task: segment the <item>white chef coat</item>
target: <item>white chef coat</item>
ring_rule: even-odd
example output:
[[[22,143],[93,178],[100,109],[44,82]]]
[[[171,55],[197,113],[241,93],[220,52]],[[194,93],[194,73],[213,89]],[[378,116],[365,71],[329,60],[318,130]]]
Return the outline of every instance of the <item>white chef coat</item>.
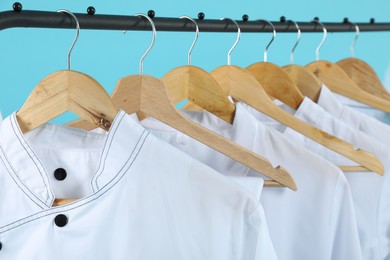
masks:
[[[229,176],[229,178],[238,184],[251,193],[254,197],[260,201],[263,188],[264,184],[264,180],[261,176],[257,175],[258,176]]]
[[[280,259],[292,260],[351,259],[361,259],[361,251],[358,237],[356,221],[349,188],[345,178],[338,168],[311,152],[292,143],[275,130],[269,130],[260,123],[243,108],[241,104],[237,104],[233,126],[207,112],[185,112],[191,119],[241,145],[269,159],[274,166],[283,165],[293,176],[299,189],[296,193],[287,188],[264,188],[261,195],[261,202],[264,208],[272,241]],[[219,153],[205,145],[167,126],[152,118],[147,118],[141,122],[152,133],[227,176],[248,176],[259,175],[247,167]]]
[[[340,104],[342,104],[347,107],[352,111],[358,112],[374,118],[384,123],[385,124],[390,125],[390,114],[372,107],[351,99],[335,93],[330,92],[330,90],[325,86],[323,85],[320,96],[320,100],[323,95],[327,97],[321,99],[326,99],[329,94],[329,93],[332,94],[332,98]]]
[[[351,127],[359,130],[369,135],[373,138],[383,143],[388,146],[390,146],[390,126],[372,117],[354,110],[344,105],[338,100],[337,96],[330,91],[327,87],[323,85],[319,98],[317,103],[325,110],[332,115],[347,124]]]
[[[337,119],[306,97],[295,113],[295,116],[324,131],[340,138],[352,144],[357,148],[365,149],[380,158],[385,168],[385,176],[382,177],[376,174],[364,172],[345,173],[352,192],[362,248],[363,252],[363,259],[368,260],[387,259],[389,252],[389,237],[390,225],[390,183],[390,154],[385,146],[362,132],[355,129]],[[302,145],[327,159],[334,164],[339,166],[356,165],[356,163],[326,148],[293,130],[287,127],[284,131],[284,135],[296,143]],[[268,122],[272,126],[277,125],[276,121],[269,119],[264,115],[250,108],[246,108],[262,122]],[[291,113],[291,111],[285,105],[280,106]]]
[[[182,152],[151,135],[130,116],[121,111],[114,120],[109,132],[100,138],[97,134],[65,127],[45,126],[32,131],[28,138],[21,133],[14,113],[0,124],[0,248],[0,259],[51,259],[195,259],[277,259],[276,255],[269,237],[262,207],[257,198],[234,182]],[[54,198],[53,183],[45,163],[50,163],[42,156],[46,148],[56,160],[53,164],[67,163],[69,173],[66,179],[78,178],[77,174],[86,174],[91,177],[87,184],[80,186],[85,196],[79,200],[63,206],[51,207]],[[101,150],[90,172],[84,172],[86,161],[96,156],[96,150]],[[87,154],[78,153],[73,157],[65,157],[61,150],[68,150],[68,156],[79,149]]]

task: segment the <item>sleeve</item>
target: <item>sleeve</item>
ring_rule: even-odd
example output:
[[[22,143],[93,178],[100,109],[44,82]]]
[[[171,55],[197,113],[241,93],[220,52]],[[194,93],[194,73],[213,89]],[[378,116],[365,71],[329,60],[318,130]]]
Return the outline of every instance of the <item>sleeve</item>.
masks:
[[[345,177],[343,173],[341,173],[334,193],[332,205],[332,212],[330,218],[330,229],[329,227],[331,242],[331,248],[332,255],[331,259],[335,260],[356,259],[363,259],[359,238],[358,230],[351,192]]]
[[[275,250],[270,237],[267,224],[266,219],[262,205],[259,205],[254,212],[252,212],[249,216],[246,227],[244,232],[243,247],[243,255],[242,259],[259,260],[278,260]]]

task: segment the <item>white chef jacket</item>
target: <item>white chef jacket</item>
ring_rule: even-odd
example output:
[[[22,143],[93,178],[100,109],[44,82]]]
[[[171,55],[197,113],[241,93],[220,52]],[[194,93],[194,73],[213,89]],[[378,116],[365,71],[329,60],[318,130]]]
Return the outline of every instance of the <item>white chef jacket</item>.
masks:
[[[107,134],[102,137],[80,130],[64,127],[46,125],[32,131],[28,136],[21,133],[14,113],[0,124],[0,259],[41,259],[94,259],[197,259],[278,259],[269,238],[262,207],[257,198],[234,182],[182,152],[151,135],[130,116],[120,111]],[[78,178],[78,174],[86,174],[91,177],[88,182],[79,185],[84,197],[67,205],[51,207],[54,197],[52,173],[46,167],[45,153],[56,159],[53,165],[60,165],[69,170],[67,179]],[[89,172],[85,172],[87,160],[96,158],[96,149],[100,151]]]
[[[338,168],[311,152],[292,143],[275,130],[267,129],[245,110],[241,104],[237,104],[233,126],[207,112],[189,112],[183,111],[188,117],[213,131],[222,135],[236,143],[253,151],[269,159],[273,166],[282,165],[293,175],[299,190],[295,192],[287,188],[264,188],[261,195],[261,202],[264,208],[272,241],[279,258],[288,260],[355,259],[361,259],[361,252],[350,191],[345,178]],[[140,122],[152,133],[227,176],[248,176],[259,175],[254,171],[199,142],[171,128],[152,118],[148,118]]]
[[[335,93],[333,93],[324,85],[323,85],[320,96],[320,99],[325,99],[326,101],[329,96],[329,94],[331,94],[333,99],[339,103],[339,107],[341,103],[342,104],[348,108],[348,110],[359,112],[359,114],[364,114],[368,116],[368,117],[372,117],[380,121],[385,124],[390,125],[390,114],[372,107],[351,99]],[[322,98],[321,97],[321,96],[326,96]]]
[[[352,192],[359,231],[360,240],[363,253],[363,259],[368,260],[387,259],[389,252],[389,237],[390,225],[390,183],[390,154],[385,146],[362,132],[355,129],[335,118],[309,99],[305,98],[295,113],[295,116],[326,132],[353,144],[356,148],[360,148],[373,153],[381,160],[385,168],[385,175],[382,177],[371,172],[363,172],[345,173]],[[334,164],[339,166],[356,165],[356,163],[330,150],[289,128],[284,129],[284,135],[296,143],[302,145],[327,159]],[[246,108],[262,122],[269,122],[269,125],[277,125],[276,121],[269,119],[264,115],[250,108]],[[285,105],[280,106],[291,113],[291,111]]]
[[[338,100],[337,96],[330,91],[327,87],[323,85],[319,98],[317,103],[325,110],[332,115],[347,124],[351,127],[359,130],[369,135],[373,138],[383,143],[388,146],[390,146],[390,126],[372,117],[354,110],[344,105]]]

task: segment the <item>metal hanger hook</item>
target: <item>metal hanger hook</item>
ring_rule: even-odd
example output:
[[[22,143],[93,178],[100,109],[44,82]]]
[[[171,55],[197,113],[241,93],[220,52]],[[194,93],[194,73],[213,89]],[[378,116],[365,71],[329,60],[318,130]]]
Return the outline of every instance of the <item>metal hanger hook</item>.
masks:
[[[264,51],[264,62],[267,62],[267,56],[269,47],[270,47],[274,40],[276,36],[276,30],[274,26],[270,21],[262,19],[259,19],[261,20],[257,20],[259,21],[267,23],[272,27],[273,31],[273,35],[270,41],[266,47],[266,49]]]
[[[240,39],[241,34],[241,30],[237,22],[234,20],[230,18],[223,18],[219,19],[222,21],[223,20],[228,20],[232,22],[236,25],[237,29],[237,36],[236,40],[233,45],[230,49],[228,53],[227,58],[228,59],[227,63],[230,67],[231,63],[231,54],[233,50],[234,50]]]
[[[178,18],[183,19],[187,19],[194,23],[196,28],[196,32],[195,37],[191,46],[188,52],[188,64],[190,67],[191,63],[191,54],[194,47],[198,39],[199,33],[199,29],[198,25],[196,21],[190,17],[186,16],[181,16]]]
[[[325,41],[327,37],[327,30],[323,23],[320,22],[316,20],[311,21],[315,23],[316,23],[322,26],[323,32],[323,37],[320,43],[316,49],[316,61],[319,61],[320,59],[320,50]]]
[[[289,20],[286,22],[294,24],[297,30],[297,40],[292,49],[290,56],[290,63],[293,64],[294,62],[294,58],[295,50],[297,47],[300,41],[301,37],[301,31],[299,27],[298,23],[292,20]]]
[[[58,12],[70,14],[69,15],[75,20],[76,24],[76,34],[74,39],[69,50],[67,55],[68,69],[69,71],[71,68],[71,54],[75,45],[75,44],[77,41],[79,36],[80,28],[79,22],[76,16],[71,12],[67,10],[63,9],[56,11]]]
[[[145,58],[150,51],[154,45],[156,36],[156,30],[155,25],[152,19],[148,16],[144,14],[137,14],[134,16],[140,16],[145,18],[149,21],[152,28],[152,38],[151,42],[149,46],[144,53],[140,59],[139,64],[139,75],[142,75],[143,73],[143,62]],[[126,33],[126,31],[123,32]]]
[[[354,59],[355,57],[355,45],[359,36],[360,32],[360,30],[359,26],[355,23],[348,21],[346,22],[354,26],[355,28],[355,36],[350,48],[351,55]]]

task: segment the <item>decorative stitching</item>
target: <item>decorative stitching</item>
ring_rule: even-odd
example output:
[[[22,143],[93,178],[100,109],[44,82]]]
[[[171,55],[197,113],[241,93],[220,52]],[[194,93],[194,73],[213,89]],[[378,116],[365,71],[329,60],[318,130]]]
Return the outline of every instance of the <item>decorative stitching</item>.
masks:
[[[145,129],[138,141],[136,146],[126,162],[119,171],[117,175],[100,190],[86,198],[85,198],[80,201],[74,203],[75,207],[70,207],[72,204],[65,205],[54,208],[52,208],[39,212],[28,217],[24,218],[2,227],[1,229],[5,229],[6,230],[0,231],[0,235],[10,231],[23,225],[45,217],[51,215],[56,214],[60,212],[67,212],[77,208],[81,207],[90,203],[100,198],[114,187],[123,177],[127,173],[128,173],[133,164],[136,160],[142,149],[149,134],[149,133],[145,134],[146,130]],[[15,224],[19,222],[23,222],[15,226],[6,229],[4,228]],[[131,159],[136,149],[137,152],[130,164]],[[122,171],[123,171],[122,175],[115,182],[115,180]],[[45,213],[46,212],[47,214],[33,218],[34,216]],[[109,185],[109,184],[113,184],[105,190],[103,189]],[[127,164],[128,166],[124,172],[123,170]],[[143,139],[141,146],[139,143]],[[28,220],[29,218],[33,219]]]
[[[5,155],[3,150],[1,146],[0,147],[1,153],[0,158],[2,162],[5,167],[7,172],[11,177],[12,179],[19,188],[26,196],[38,206],[42,209],[44,209],[44,207],[43,207],[37,203],[34,199],[29,196],[26,192],[19,184],[20,181],[21,185],[25,186],[23,183],[16,174],[12,174],[8,168],[11,168],[13,172],[14,171],[8,160]],[[26,189],[32,193],[34,195],[26,186],[25,189]],[[15,178],[16,175],[16,177],[19,181],[18,182]],[[7,162],[7,163],[4,161],[5,159]],[[42,200],[41,202],[43,203]],[[3,158],[4,156],[4,160]]]
[[[104,160],[101,161],[101,166],[102,168],[99,167],[100,173],[98,170],[92,179],[91,178],[91,182],[93,179],[95,182],[95,189],[98,190],[99,190],[98,182],[98,178],[103,174],[105,167],[106,164],[105,163],[111,148],[112,143],[119,127],[119,125],[124,117],[124,114],[123,116],[115,129],[111,137],[106,139],[110,139],[108,147],[105,151],[106,151],[106,154]],[[142,136],[143,132],[141,135]]]
[[[115,129],[111,129],[113,132],[108,133],[110,134],[112,133],[112,135],[107,136],[103,148],[102,153],[100,157],[99,165],[98,169],[91,179],[90,183],[92,188],[93,192],[96,192],[98,190],[97,179],[103,172],[104,170],[105,162],[107,158],[112,142],[113,138],[114,137],[119,126],[126,114],[124,113],[123,113],[120,118],[115,118],[112,124],[113,125],[115,126]],[[106,150],[107,143],[111,140],[109,145],[107,149]],[[96,184],[94,187],[94,179]],[[118,124],[116,121],[119,120]],[[105,157],[104,159],[102,158]]]
[[[145,136],[143,139],[142,144],[141,144],[135,157],[136,158],[137,158],[139,153],[140,153],[141,149],[143,146],[146,140],[149,135],[149,131],[148,133],[146,130],[144,130],[141,137],[137,143],[136,146],[138,146],[140,141],[145,134]],[[118,172],[112,179],[112,180],[102,187],[102,189],[103,189],[109,185],[109,184],[115,180],[120,173],[125,167],[129,162],[131,157],[131,155],[128,160],[126,162]],[[134,161],[134,159],[129,166],[125,171],[125,173],[128,172]],[[120,176],[118,181],[115,184],[121,180],[125,174],[122,174],[122,176]],[[135,148],[132,153],[134,153]],[[144,133],[147,132],[146,134]]]
[[[50,187],[50,183],[49,183],[48,179],[45,179],[38,164],[36,163],[34,159],[27,150],[26,145],[38,162],[42,165],[42,163],[36,155],[32,149],[26,141],[21,140],[19,136],[16,131],[14,124],[14,114],[11,118],[10,123],[11,121],[11,127],[18,140],[23,147],[27,153],[28,155],[36,166],[46,187]],[[46,201],[47,202],[44,202],[37,197],[35,195],[35,197],[43,203],[47,205],[54,199],[54,195],[52,191],[49,189],[47,189],[49,195]],[[20,130],[18,127],[17,130],[21,136],[22,135],[23,135],[20,131]],[[47,178],[47,174],[44,169],[42,170],[46,173],[45,174]]]
[[[55,125],[48,123],[45,124],[40,127],[46,131],[53,131],[58,132],[62,134],[64,134],[91,139],[105,139],[105,133],[102,133],[90,132],[80,129],[69,127],[62,125]]]

